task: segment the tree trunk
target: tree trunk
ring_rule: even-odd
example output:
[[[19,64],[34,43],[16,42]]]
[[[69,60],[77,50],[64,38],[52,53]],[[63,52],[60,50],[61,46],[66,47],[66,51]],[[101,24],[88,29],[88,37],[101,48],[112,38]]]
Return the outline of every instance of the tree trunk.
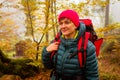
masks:
[[[52,24],[54,37],[55,37],[56,34],[55,29],[55,20],[54,13],[55,15],[54,10],[54,5],[53,0],[51,0],[51,10],[52,20]]]
[[[109,23],[109,5],[110,1],[109,1],[107,6],[106,6],[105,19],[105,25],[106,27]]]
[[[49,18],[49,12],[50,4],[50,0],[46,0],[46,6],[45,19],[46,23],[45,24],[45,28],[49,27],[48,26]],[[46,42],[49,42],[49,36],[47,31],[46,36]]]

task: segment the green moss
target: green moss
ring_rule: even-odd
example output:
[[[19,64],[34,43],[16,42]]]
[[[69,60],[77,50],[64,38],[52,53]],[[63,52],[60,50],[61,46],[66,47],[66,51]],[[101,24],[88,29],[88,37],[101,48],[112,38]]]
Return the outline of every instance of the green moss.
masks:
[[[35,74],[39,72],[39,68],[33,65],[27,65],[32,62],[33,62],[33,60],[24,58],[10,59],[4,56],[4,55],[1,51],[0,53],[0,71],[1,75],[0,73],[1,77],[3,74],[7,74],[18,75],[22,78],[30,77],[35,75]]]
[[[11,61],[7,56],[6,57],[2,51],[1,49],[0,52],[0,60],[3,62],[7,62],[7,63]]]

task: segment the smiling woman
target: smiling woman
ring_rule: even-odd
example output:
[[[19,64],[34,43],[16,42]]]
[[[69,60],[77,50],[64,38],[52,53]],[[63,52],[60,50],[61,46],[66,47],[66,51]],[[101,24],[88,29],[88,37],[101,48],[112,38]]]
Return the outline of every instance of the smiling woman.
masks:
[[[64,12],[59,15],[58,20],[60,25],[60,29],[62,33],[65,38],[69,39],[72,38],[70,39],[74,38],[75,35],[77,31],[77,29],[80,23],[79,22],[79,17],[77,13],[72,11],[73,10],[68,10]],[[69,15],[68,16],[68,14],[69,14]],[[71,17],[71,15],[72,15],[72,16]]]
[[[49,69],[53,69],[51,73],[51,80],[99,80],[98,69],[98,65],[96,56],[95,47],[90,40],[89,42],[88,40],[87,46],[86,50],[85,48],[86,54],[86,60],[84,55],[80,57],[81,56],[76,55],[76,52],[80,51],[81,53],[82,47],[81,50],[78,50],[78,41],[80,44],[80,41],[84,39],[80,38],[82,37],[86,30],[85,24],[81,22],[80,23],[79,17],[76,11],[72,10],[64,10],[64,11],[60,13],[58,17],[58,21],[60,29],[60,39],[57,41],[56,37],[54,41],[56,42],[52,42],[47,46],[45,46],[42,52],[42,60],[45,67]],[[85,65],[84,67],[82,66],[81,68],[81,63],[78,61],[83,58],[87,61],[85,61]],[[85,43],[81,42],[81,44],[85,45]],[[55,52],[54,56],[52,53]],[[73,56],[71,58],[71,55],[75,55]],[[53,55],[53,57],[51,56]],[[77,59],[79,58],[79,60]],[[83,63],[84,65],[84,62]]]
[[[66,39],[68,39],[72,38],[70,39],[74,38],[74,35],[75,37],[77,26],[76,28],[74,24],[71,20],[70,22],[70,19],[66,18],[62,18],[59,23],[60,25],[60,29],[63,35]]]

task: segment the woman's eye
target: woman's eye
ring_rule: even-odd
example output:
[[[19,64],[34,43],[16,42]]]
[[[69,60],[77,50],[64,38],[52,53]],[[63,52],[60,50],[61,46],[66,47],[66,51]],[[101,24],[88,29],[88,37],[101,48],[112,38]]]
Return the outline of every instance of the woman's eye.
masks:
[[[65,24],[69,24],[71,22],[69,21],[65,21]]]

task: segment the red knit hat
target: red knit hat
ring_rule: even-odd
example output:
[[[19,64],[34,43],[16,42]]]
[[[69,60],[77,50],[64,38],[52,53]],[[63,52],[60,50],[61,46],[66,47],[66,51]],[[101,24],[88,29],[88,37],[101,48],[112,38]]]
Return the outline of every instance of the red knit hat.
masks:
[[[65,17],[66,18],[70,19],[74,24],[77,28],[78,27],[80,22],[79,21],[79,17],[77,13],[78,12],[76,12],[73,10],[65,10],[61,13],[60,14],[58,17],[58,22],[60,22],[60,19]]]

